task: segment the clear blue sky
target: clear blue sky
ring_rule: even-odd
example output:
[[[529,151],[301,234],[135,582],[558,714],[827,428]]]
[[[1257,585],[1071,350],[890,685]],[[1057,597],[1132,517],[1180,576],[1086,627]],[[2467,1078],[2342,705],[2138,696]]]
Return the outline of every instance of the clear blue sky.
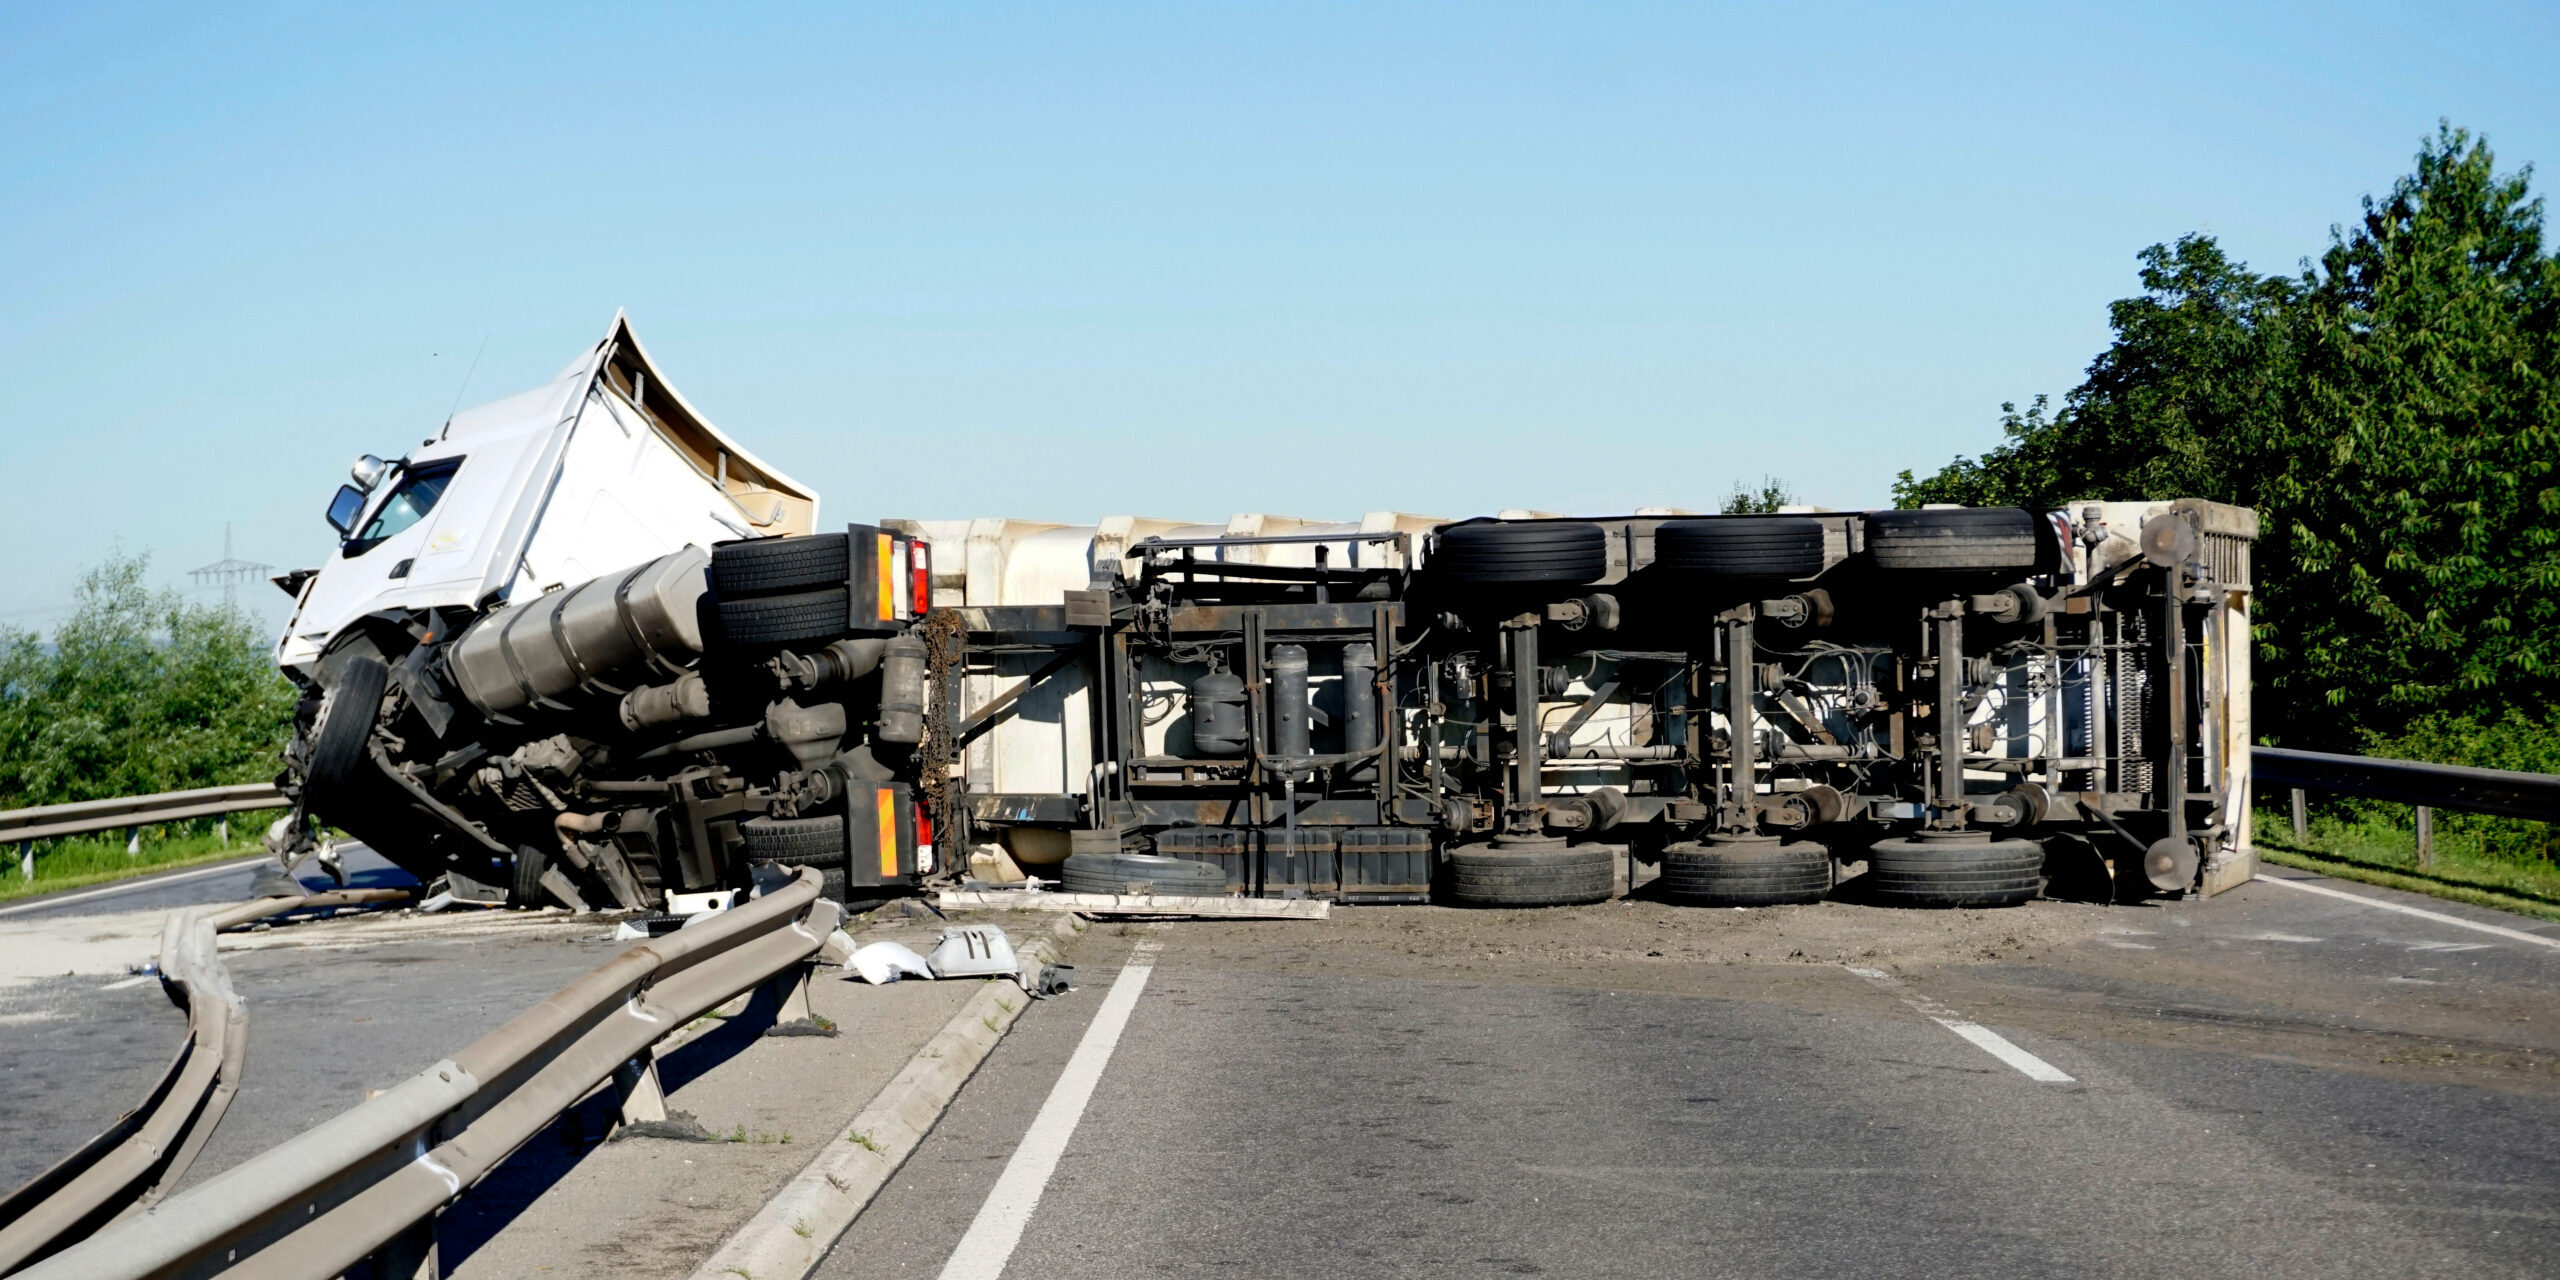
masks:
[[[2487,133],[2505,165],[2560,161],[2560,22],[2549,5],[2350,3],[2294,6],[1492,5],[602,7],[10,5],[0,25],[0,622],[46,627],[80,570],[117,546],[150,551],[163,581],[217,557],[227,520],[245,557],[293,568],[324,554],[323,504],[357,452],[401,453],[444,418],[485,340],[466,403],[538,384],[628,310],[675,383],[715,420],[823,494],[828,517],[1429,513],[1713,504],[1738,480],[1776,473],[1822,504],[1881,504],[1893,474],[1993,444],[1999,403],[2074,386],[2144,245],[2203,229],[2261,269],[2290,269],[2401,172],[2440,117]],[[284,599],[260,585],[247,596],[278,620]]]

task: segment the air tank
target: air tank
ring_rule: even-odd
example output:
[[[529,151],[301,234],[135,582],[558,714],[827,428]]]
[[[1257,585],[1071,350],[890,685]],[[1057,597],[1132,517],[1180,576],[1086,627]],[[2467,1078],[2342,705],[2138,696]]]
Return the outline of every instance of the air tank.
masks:
[[[1375,749],[1380,743],[1379,702],[1376,689],[1377,659],[1375,645],[1365,642],[1355,642],[1344,646],[1342,692],[1344,712],[1344,745],[1346,753],[1354,755]],[[1355,774],[1367,773],[1369,765],[1364,761],[1354,770]]]
[[[1234,757],[1243,755],[1247,746],[1244,680],[1231,672],[1220,670],[1208,672],[1191,685],[1191,721],[1193,748],[1198,755],[1212,757]]]
[[[1310,737],[1309,668],[1306,648],[1292,644],[1273,645],[1265,667],[1270,675],[1272,740],[1269,753],[1276,758],[1296,758],[1311,755]]]

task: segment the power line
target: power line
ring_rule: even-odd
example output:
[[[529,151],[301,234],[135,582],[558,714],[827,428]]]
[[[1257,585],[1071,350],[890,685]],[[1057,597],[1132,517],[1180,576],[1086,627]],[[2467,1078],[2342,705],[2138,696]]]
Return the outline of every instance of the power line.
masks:
[[[223,591],[226,611],[237,607],[236,588],[240,583],[264,580],[274,574],[274,566],[236,559],[233,554],[231,524],[226,521],[224,537],[224,557],[221,561],[192,570],[189,575],[202,586],[220,586]]]

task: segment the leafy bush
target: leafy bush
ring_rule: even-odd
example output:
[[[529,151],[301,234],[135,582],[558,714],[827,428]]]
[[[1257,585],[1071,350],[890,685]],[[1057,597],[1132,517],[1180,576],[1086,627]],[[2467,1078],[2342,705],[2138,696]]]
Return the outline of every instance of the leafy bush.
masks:
[[[0,809],[267,780],[275,775],[297,693],[274,667],[267,642],[241,611],[187,604],[175,592],[151,590],[144,581],[147,556],[117,556],[85,573],[71,614],[48,642],[22,629],[0,627]]]

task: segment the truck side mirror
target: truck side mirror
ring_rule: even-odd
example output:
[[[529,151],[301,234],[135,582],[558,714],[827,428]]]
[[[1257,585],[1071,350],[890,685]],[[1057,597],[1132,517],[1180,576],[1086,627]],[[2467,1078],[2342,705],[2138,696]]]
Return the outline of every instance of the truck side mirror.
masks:
[[[351,484],[339,487],[328,508],[326,520],[342,537],[349,535],[362,511],[366,497],[364,491]]]

